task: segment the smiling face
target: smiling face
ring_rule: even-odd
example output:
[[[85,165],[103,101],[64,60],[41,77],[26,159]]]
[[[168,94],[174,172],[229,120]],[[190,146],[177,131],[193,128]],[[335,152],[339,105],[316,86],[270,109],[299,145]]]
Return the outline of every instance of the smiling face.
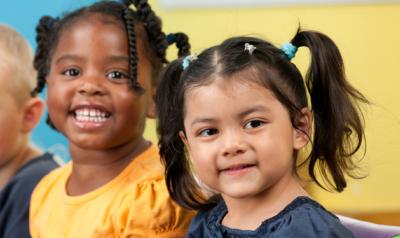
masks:
[[[295,178],[293,174],[293,151],[301,148],[308,142],[304,138],[304,134],[293,128],[287,110],[275,97],[271,91],[255,82],[242,80],[218,78],[213,80],[210,84],[189,88],[185,97],[185,113],[184,120],[185,136],[181,131],[181,136],[187,148],[196,174],[207,186],[221,193],[224,198],[246,198],[259,196],[268,192]]]
[[[79,19],[66,28],[61,34],[58,44],[52,55],[49,74],[47,78],[47,102],[50,119],[56,128],[67,137],[71,145],[81,148],[98,150],[115,148],[130,142],[143,140],[142,135],[147,111],[151,102],[151,70],[149,62],[144,51],[144,47],[139,37],[137,39],[138,59],[138,81],[145,90],[143,94],[137,93],[130,88],[128,83],[129,67],[128,46],[127,35],[122,25],[108,16],[93,15]]]

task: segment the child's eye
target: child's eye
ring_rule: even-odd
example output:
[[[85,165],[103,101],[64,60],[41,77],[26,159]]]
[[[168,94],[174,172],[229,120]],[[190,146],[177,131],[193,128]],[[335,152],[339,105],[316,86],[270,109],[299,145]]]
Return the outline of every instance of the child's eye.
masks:
[[[128,74],[120,71],[112,71],[108,73],[107,76],[111,81],[119,81],[124,80],[122,81],[127,81],[129,78]]]
[[[204,137],[208,137],[214,135],[218,133],[218,130],[216,129],[205,129],[199,132],[199,136]]]
[[[80,70],[75,68],[69,68],[65,70],[62,73],[63,75],[71,77],[75,77],[80,75]]]
[[[248,122],[247,122],[244,127],[246,129],[256,128],[261,126],[265,124],[266,123],[260,120],[253,120]]]

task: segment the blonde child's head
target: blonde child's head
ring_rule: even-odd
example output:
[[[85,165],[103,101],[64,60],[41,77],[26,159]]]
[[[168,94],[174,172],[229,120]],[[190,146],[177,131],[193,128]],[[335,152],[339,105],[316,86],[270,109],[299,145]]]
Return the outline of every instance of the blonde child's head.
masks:
[[[36,71],[33,67],[33,57],[32,50],[29,44],[18,32],[6,25],[0,25],[0,134],[2,135],[0,139],[0,156],[1,164],[9,162],[16,157],[19,153],[23,153],[29,146],[29,135],[34,126],[38,123],[42,113],[43,107],[43,103],[39,98],[31,97],[31,92],[35,85]]]
[[[36,71],[33,67],[33,55],[32,50],[29,44],[18,32],[6,25],[0,25],[0,43],[1,59],[0,64],[2,76],[1,79],[2,83],[10,92],[14,94],[14,98],[21,104],[30,98],[30,93],[35,86],[36,75]]]

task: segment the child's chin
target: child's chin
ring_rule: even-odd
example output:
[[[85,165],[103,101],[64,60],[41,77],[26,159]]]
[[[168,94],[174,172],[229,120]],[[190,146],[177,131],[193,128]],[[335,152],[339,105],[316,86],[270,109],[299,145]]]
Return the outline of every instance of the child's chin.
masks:
[[[232,199],[242,199],[251,198],[257,196],[260,192],[259,190],[254,188],[241,186],[240,187],[234,188],[230,188],[228,189],[224,192],[225,196],[226,196]]]
[[[103,150],[108,149],[110,143],[105,140],[102,140],[102,139],[98,137],[96,137],[98,138],[86,136],[88,137],[83,138],[85,137],[76,138],[70,137],[68,138],[71,144],[74,144],[79,146],[79,148],[86,150]]]

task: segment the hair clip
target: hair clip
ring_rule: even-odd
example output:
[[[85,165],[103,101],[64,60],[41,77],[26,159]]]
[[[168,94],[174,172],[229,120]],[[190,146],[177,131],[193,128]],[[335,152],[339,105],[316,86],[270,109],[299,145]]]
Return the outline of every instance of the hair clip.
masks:
[[[297,51],[297,47],[290,43],[287,43],[282,45],[281,49],[289,60],[291,60],[295,55]]]
[[[244,47],[244,51],[248,51],[251,56],[253,52],[256,48],[254,45],[247,43],[245,43]]]
[[[185,70],[189,65],[189,64],[195,60],[199,59],[198,58],[196,54],[191,54],[193,55],[189,55],[184,58],[182,64],[183,70]]]
[[[176,41],[176,37],[174,33],[169,33],[166,37],[166,39],[169,45],[175,43]]]

